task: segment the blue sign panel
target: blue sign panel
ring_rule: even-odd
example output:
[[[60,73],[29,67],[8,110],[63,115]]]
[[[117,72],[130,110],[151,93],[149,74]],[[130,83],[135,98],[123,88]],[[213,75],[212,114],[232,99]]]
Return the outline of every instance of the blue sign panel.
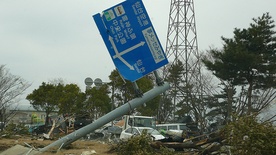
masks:
[[[103,11],[103,13],[99,14],[93,15],[94,20],[99,30],[107,48],[114,63],[116,67],[120,73],[124,78],[133,82],[140,78],[157,69],[167,64],[168,61],[148,15],[142,1],[140,0],[127,0],[123,2]]]

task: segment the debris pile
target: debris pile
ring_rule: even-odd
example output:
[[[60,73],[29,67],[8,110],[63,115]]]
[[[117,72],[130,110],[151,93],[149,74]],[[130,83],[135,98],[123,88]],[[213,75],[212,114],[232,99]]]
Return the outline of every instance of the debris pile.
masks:
[[[160,148],[160,146],[161,146],[173,149],[176,151],[179,151],[192,154],[193,155],[199,154],[202,155],[226,155],[230,154],[230,146],[227,145],[226,140],[221,137],[223,137],[220,133],[219,131],[209,134],[205,134],[194,137],[186,138],[180,137],[179,133],[168,132],[168,138],[158,141],[153,142],[152,146],[156,148]]]

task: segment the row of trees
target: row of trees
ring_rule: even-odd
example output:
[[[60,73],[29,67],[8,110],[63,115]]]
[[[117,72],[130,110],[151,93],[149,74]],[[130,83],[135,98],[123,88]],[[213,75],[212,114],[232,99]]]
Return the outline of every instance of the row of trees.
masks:
[[[85,116],[90,119],[94,120],[104,115],[112,110],[112,108],[116,108],[121,105],[134,98],[135,98],[135,93],[131,82],[127,81],[127,82],[122,79],[117,70],[114,70],[109,77],[112,82],[104,83],[100,86],[95,86],[83,92],[81,90],[76,84],[64,84],[61,79],[57,82],[52,82],[47,83],[43,82],[39,87],[26,97],[30,102],[36,110],[45,111],[46,113],[46,120],[48,120],[49,114],[53,112],[56,112],[63,115],[73,115],[77,117]],[[129,113],[138,112],[143,115],[155,115],[157,112],[158,103],[156,100],[152,100],[150,104],[147,104],[148,108],[140,108],[134,109]],[[147,91],[153,87],[153,83],[149,75],[137,81],[138,86],[143,92]]]

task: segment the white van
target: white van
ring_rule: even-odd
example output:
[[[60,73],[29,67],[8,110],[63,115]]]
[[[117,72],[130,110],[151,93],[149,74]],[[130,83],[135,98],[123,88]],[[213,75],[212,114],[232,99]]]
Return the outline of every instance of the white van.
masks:
[[[190,130],[185,123],[176,123],[172,124],[156,124],[156,129],[159,131],[163,130],[166,131],[170,131],[182,133],[184,129],[184,131],[189,131],[190,131]]]

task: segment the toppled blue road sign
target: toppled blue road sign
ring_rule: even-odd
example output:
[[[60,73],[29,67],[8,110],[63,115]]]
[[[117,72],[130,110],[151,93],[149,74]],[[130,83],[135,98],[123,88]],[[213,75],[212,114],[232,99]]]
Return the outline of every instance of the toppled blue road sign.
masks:
[[[100,13],[93,15],[94,20],[98,28],[106,46],[114,63],[116,67],[120,73],[124,78],[133,82],[140,78],[157,69],[167,64],[168,61],[158,38],[147,13],[143,3],[141,0],[127,0],[123,2],[103,11],[102,15]]]

